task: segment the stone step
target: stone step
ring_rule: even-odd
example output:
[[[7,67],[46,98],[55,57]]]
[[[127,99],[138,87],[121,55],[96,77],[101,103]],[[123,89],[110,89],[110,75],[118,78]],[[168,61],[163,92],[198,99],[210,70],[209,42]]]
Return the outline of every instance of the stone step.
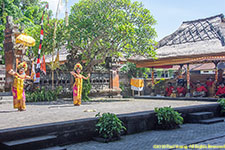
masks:
[[[13,96],[0,96],[0,100],[12,100],[13,98]]]
[[[65,147],[56,146],[52,147],[41,149],[42,150],[67,150],[66,147]]]
[[[34,149],[39,149],[49,147],[56,145],[55,142],[57,140],[57,136],[51,135],[47,136],[45,136],[35,137],[24,139],[12,141],[3,142],[2,144],[6,146],[8,149],[19,150],[32,149],[36,150]]]
[[[13,96],[0,96],[0,104],[13,103]]]
[[[211,118],[213,119],[200,120],[199,123],[204,124],[209,124],[221,122],[224,122],[224,119],[218,118]]]
[[[188,116],[188,122],[193,123],[199,122],[199,120],[201,120],[210,119],[214,117],[214,113],[212,112],[198,112],[194,113],[189,113]]]
[[[0,92],[0,96],[4,96],[2,97],[8,96],[12,96],[12,92]]]

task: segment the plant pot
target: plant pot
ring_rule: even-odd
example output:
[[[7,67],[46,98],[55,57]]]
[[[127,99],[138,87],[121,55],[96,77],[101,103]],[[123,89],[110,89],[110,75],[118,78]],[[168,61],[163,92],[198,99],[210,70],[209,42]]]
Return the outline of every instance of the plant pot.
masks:
[[[120,136],[111,138],[108,139],[100,137],[93,137],[93,140],[98,142],[105,143],[116,141],[121,139]]]

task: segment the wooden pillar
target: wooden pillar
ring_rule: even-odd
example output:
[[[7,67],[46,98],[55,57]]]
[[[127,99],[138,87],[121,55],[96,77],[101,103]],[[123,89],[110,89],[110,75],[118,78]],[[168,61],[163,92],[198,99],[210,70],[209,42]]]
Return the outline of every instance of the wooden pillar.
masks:
[[[178,79],[182,79],[183,78],[182,74],[182,70],[183,64],[180,64],[180,66],[178,74]]]
[[[219,61],[213,61],[213,62],[215,66],[215,78],[216,84],[218,81],[218,69],[217,64],[218,66]]]
[[[154,68],[151,68],[151,76],[152,82],[151,80],[152,88],[152,93],[155,94],[155,88],[154,75]]]
[[[188,89],[187,93],[189,97],[190,95],[190,73],[189,64],[187,64],[187,91]]]

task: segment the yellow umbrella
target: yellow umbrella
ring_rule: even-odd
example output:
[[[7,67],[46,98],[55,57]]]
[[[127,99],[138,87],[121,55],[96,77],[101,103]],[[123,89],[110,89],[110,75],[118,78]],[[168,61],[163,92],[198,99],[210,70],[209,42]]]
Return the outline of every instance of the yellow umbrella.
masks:
[[[25,46],[34,46],[35,44],[35,39],[32,37],[25,34],[20,34],[16,39],[16,43],[19,43],[24,45]]]

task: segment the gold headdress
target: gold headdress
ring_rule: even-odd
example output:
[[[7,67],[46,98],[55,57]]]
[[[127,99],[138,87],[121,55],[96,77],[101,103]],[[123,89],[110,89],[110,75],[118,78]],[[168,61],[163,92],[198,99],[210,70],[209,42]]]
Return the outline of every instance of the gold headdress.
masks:
[[[23,62],[19,64],[17,68],[18,70],[22,68],[24,68],[25,72],[27,69],[27,63],[25,62]]]
[[[75,71],[78,67],[81,71],[82,69],[82,65],[80,63],[76,63],[78,64],[75,64],[74,69]]]

